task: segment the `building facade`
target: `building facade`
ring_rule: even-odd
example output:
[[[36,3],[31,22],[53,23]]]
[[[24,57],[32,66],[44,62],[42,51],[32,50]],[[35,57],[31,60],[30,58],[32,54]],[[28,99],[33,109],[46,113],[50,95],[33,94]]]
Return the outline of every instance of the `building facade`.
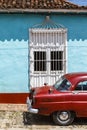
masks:
[[[30,87],[39,86],[45,83],[53,84],[61,75],[68,72],[72,72],[87,71],[87,64],[86,60],[87,52],[87,28],[86,30],[87,24],[87,6],[79,6],[68,1],[68,2],[63,1],[63,0],[55,2],[56,1],[46,1],[42,3],[37,1],[34,5],[33,0],[24,2],[21,0],[19,2],[15,1],[9,1],[7,4],[6,2],[0,3],[0,31],[1,29],[0,38],[0,103],[26,103],[26,98],[29,92]]]

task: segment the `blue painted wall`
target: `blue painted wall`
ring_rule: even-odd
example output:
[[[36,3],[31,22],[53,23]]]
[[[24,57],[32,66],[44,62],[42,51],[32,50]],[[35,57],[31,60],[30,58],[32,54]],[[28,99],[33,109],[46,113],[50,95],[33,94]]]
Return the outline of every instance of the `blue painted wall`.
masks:
[[[0,92],[27,92],[29,91],[28,84],[28,48],[29,32],[29,28],[39,23],[42,23],[45,18],[47,14],[0,14]],[[87,24],[87,15],[83,14],[58,14],[51,14],[50,16],[52,20],[56,22],[58,25],[58,23],[64,25],[68,30],[68,72],[79,71],[87,71],[87,62],[86,58],[87,54],[87,28],[86,30]]]
[[[27,41],[29,37],[29,28],[30,28],[35,25],[39,23],[42,23],[45,18],[46,15],[48,15],[50,14],[0,14],[0,33],[1,31],[0,36],[0,41],[4,41],[5,40],[10,41],[12,39],[15,41],[17,38],[20,42],[22,40]],[[50,16],[52,20],[56,22],[58,25],[58,23],[64,25],[67,29],[68,27],[68,40],[70,39],[74,40],[75,39],[79,40],[80,39],[84,40],[87,39],[87,35],[86,37],[87,32],[86,28],[87,24],[87,14],[80,14],[76,15],[72,14],[66,14],[66,13],[62,15],[57,14],[53,14],[51,15]]]

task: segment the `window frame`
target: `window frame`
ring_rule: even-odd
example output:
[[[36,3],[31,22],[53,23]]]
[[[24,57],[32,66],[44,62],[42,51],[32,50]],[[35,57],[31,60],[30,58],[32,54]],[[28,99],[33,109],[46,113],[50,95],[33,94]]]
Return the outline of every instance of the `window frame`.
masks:
[[[62,71],[63,70],[63,51],[52,51],[50,52],[50,65],[51,67],[50,67],[50,71],[54,72],[53,71]],[[56,53],[56,54],[54,54],[54,56],[51,55],[52,54],[52,52],[54,53]],[[56,55],[57,58],[55,58],[55,55]],[[52,57],[54,57],[52,58]],[[55,66],[55,65],[57,65]],[[57,53],[56,52],[57,52]],[[61,54],[60,54],[61,53]],[[56,54],[57,54],[57,55]],[[59,55],[58,55],[59,54]],[[61,58],[60,57],[61,57]],[[54,59],[53,59],[54,58]],[[56,67],[57,66],[57,67]]]
[[[43,84],[44,82],[48,82],[48,84],[54,84],[63,74],[67,73],[67,62],[68,64],[67,59],[67,29],[65,28],[56,28],[48,29],[44,28],[46,29],[40,28],[32,28],[30,29],[29,30],[29,45],[28,43],[29,47],[29,78],[31,86],[36,86],[40,85],[39,86]],[[47,61],[46,66],[46,71],[34,71],[34,59],[33,52],[36,51],[46,51],[46,63]],[[51,70],[51,68],[50,61],[51,63],[50,52],[52,51],[63,51],[63,69],[61,70],[54,71],[56,70]],[[33,80],[35,81],[33,84]]]
[[[34,51],[33,53],[35,54],[35,53],[39,53],[39,54],[36,54],[37,56],[34,55],[34,72],[46,72],[47,71],[47,65],[46,65],[46,51]],[[44,55],[42,54],[42,57],[40,53],[44,53]],[[40,64],[40,62],[45,62],[45,63],[42,63]],[[42,59],[39,59],[39,58],[42,58]],[[35,63],[38,65],[35,65]],[[42,64],[42,66],[41,65]],[[43,67],[43,66],[45,66]],[[44,67],[46,67],[44,68]],[[45,57],[44,57],[45,56]],[[44,59],[45,58],[45,59]],[[42,67],[43,67],[43,68]],[[42,69],[42,70],[41,70]]]
[[[85,91],[87,91],[87,90],[84,90],[83,88],[84,86],[83,85],[85,84],[80,85],[83,87],[81,89],[76,89],[77,86],[81,83],[87,82],[87,78],[86,80],[79,81],[76,85],[75,87],[75,91],[82,91],[80,92]]]

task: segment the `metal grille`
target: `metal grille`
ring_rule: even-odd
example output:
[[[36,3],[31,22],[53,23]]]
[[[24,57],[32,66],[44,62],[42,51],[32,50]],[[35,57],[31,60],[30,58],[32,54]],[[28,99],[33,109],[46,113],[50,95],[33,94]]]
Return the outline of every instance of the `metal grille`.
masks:
[[[66,53],[67,35],[67,30],[64,28],[52,28],[48,29],[44,28],[33,28],[29,30],[30,34],[29,51],[29,67],[30,71],[29,74],[30,86],[32,86],[32,87],[44,85],[44,83],[47,83],[51,85],[55,83],[56,79],[57,81],[59,77],[65,73],[66,73],[66,62],[67,64]]]
[[[34,51],[34,72],[36,72],[39,71],[37,72],[42,71],[46,71],[46,52],[44,51]]]

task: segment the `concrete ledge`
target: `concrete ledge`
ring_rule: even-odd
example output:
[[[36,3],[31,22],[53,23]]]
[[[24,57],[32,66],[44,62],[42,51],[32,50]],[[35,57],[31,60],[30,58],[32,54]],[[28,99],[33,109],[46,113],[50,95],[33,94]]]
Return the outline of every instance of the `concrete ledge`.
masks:
[[[0,104],[0,111],[27,111],[27,105],[25,104]]]

